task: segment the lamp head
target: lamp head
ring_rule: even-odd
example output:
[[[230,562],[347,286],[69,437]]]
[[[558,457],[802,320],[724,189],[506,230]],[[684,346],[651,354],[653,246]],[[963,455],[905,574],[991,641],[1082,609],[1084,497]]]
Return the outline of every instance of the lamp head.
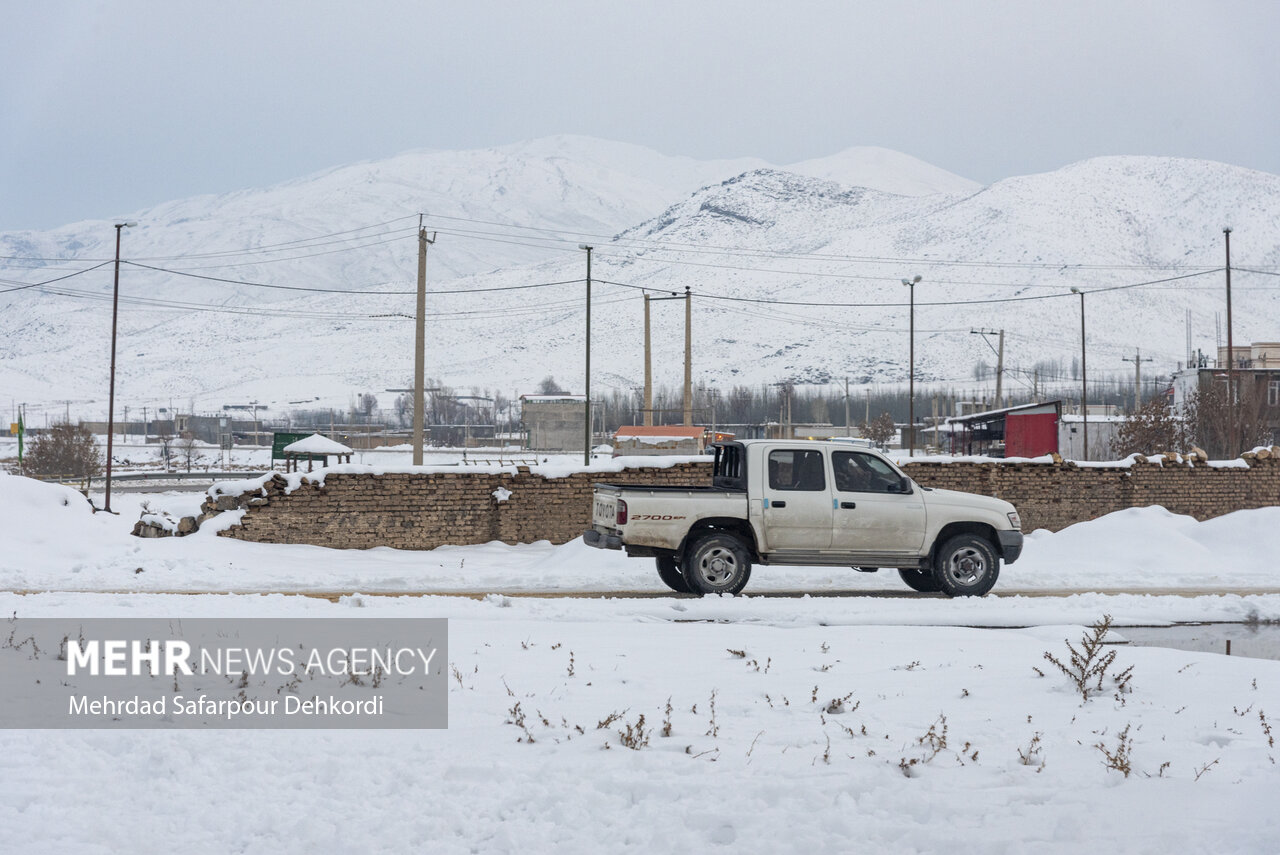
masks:
[[[1225,234],[1229,234],[1233,231],[1231,226],[1224,226],[1223,229],[1223,233]]]
[[[916,275],[913,279],[909,280],[905,278],[901,279],[903,285],[912,286],[918,283],[923,280],[921,275]]]
[[[578,248],[582,250],[590,251],[594,248],[592,246],[585,244],[579,244]]]
[[[1077,287],[1072,285],[1071,290],[1070,288],[1071,293],[1078,294],[1082,294],[1081,290]]]
[[[133,227],[137,226],[137,221],[126,221],[124,222],[115,224],[115,228],[119,229],[129,227]]]

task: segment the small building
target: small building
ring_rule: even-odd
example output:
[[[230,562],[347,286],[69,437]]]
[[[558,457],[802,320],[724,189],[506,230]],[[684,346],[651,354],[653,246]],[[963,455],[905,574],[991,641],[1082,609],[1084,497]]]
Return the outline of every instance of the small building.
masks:
[[[308,472],[312,471],[314,460],[320,460],[322,467],[327,466],[329,456],[336,456],[339,462],[350,462],[353,449],[315,433],[303,439],[292,442],[282,449],[287,471],[298,471],[299,460],[306,459]]]
[[[613,436],[613,456],[680,455],[702,455],[711,443],[734,439],[733,434],[696,426],[671,425],[667,426],[620,426]]]
[[[1009,457],[1036,457],[1059,452],[1059,426],[1061,419],[1061,401],[1042,402],[948,418],[944,426],[948,429],[941,433],[952,454],[981,455],[1000,458]]]
[[[1078,412],[1061,415],[1058,434],[1058,453],[1063,457],[1070,460],[1112,460],[1115,456],[1113,449],[1116,437],[1120,429],[1128,420],[1128,416],[1119,414],[1114,406],[1090,405],[1087,418],[1088,456],[1084,454],[1085,419]]]
[[[534,450],[559,452],[583,450],[586,396],[564,394],[546,395],[524,395],[520,397],[522,426],[525,434],[527,447]]]

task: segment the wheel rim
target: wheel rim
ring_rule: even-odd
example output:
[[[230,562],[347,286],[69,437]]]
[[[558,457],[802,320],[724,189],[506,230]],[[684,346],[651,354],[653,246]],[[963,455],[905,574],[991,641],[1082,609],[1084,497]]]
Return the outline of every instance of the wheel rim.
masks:
[[[970,586],[978,583],[986,576],[988,568],[985,556],[978,550],[972,547],[966,547],[952,552],[946,564],[946,573],[951,580],[958,585],[965,586]]]
[[[698,564],[699,575],[707,583],[714,586],[726,584],[736,576],[738,569],[738,560],[732,551],[723,547],[713,547],[700,557]]]

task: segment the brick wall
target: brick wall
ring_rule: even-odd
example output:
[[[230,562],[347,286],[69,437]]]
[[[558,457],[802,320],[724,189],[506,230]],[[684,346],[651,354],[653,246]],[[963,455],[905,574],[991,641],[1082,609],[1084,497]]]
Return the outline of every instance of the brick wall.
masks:
[[[1024,532],[1042,528],[1056,531],[1077,522],[1092,519],[1124,508],[1159,505],[1173,512],[1203,520],[1241,509],[1280,505],[1280,456],[1269,454],[1265,457],[1249,456],[1248,467],[1212,468],[1201,462],[1195,464],[1138,462],[1130,467],[1078,467],[1073,463],[913,463],[903,469],[921,485],[997,496],[1016,505],[1022,518]]]
[[[221,497],[218,508],[246,507],[242,523],[220,533],[224,536],[259,542],[311,544],[339,548],[395,547],[405,549],[430,549],[441,545],[548,540],[559,544],[579,536],[590,524],[592,483],[599,482],[631,484],[704,485],[710,481],[710,463],[688,463],[666,468],[645,468],[616,473],[582,473],[563,478],[547,478],[520,467],[516,475],[464,472],[421,474],[327,474],[323,487],[308,482],[287,495],[283,477],[267,483],[267,496]],[[1021,512],[1024,530],[1055,529],[1132,506],[1161,505],[1172,511],[1205,519],[1240,509],[1280,504],[1280,453],[1247,456],[1248,468],[1215,468],[1204,465],[1137,463],[1128,468],[1080,468],[1071,463],[912,463],[903,468],[921,485],[997,496],[1013,503]],[[510,497],[501,503],[492,494],[500,488],[511,491]]]
[[[666,468],[633,469],[618,473],[581,473],[562,478],[547,478],[519,466],[516,475],[469,472],[376,475],[327,473],[323,486],[304,481],[300,488],[286,495],[282,476],[266,483],[267,496],[221,497],[219,509],[247,508],[241,524],[220,532],[222,536],[267,543],[302,543],[339,548],[394,547],[404,549],[429,549],[448,544],[474,544],[498,540],[511,543],[547,540],[561,544],[579,536],[590,526],[592,484],[599,482],[627,484],[709,485],[711,473],[710,463],[685,463]],[[493,494],[501,488],[510,491],[510,497],[500,502]]]

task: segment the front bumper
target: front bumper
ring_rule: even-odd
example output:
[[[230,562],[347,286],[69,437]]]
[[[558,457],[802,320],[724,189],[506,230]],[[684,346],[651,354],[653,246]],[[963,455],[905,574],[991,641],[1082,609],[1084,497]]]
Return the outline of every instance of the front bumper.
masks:
[[[1024,537],[1021,531],[997,531],[1004,562],[1008,564],[1015,562],[1020,555],[1023,547]]]
[[[618,550],[622,549],[622,540],[620,536],[603,533],[595,529],[590,529],[584,532],[583,538],[586,545],[597,548]]]

